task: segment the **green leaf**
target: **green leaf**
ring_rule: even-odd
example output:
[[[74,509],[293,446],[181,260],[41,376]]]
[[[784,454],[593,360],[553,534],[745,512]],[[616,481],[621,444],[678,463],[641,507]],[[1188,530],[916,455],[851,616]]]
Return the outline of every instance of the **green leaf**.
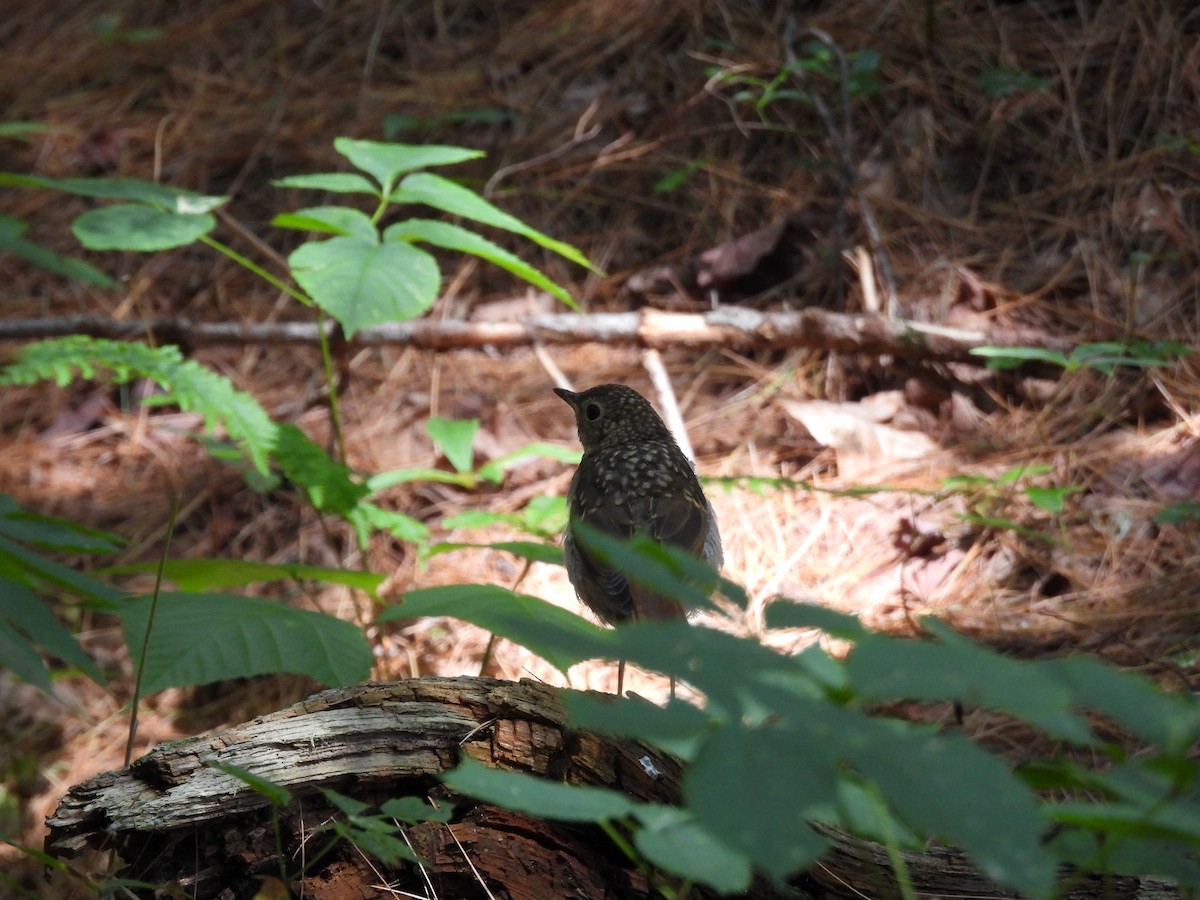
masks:
[[[1065,507],[1065,497],[1083,490],[1078,484],[1058,487],[1044,488],[1027,486],[1024,491],[1032,503],[1039,508],[1050,513],[1061,513]]]
[[[1120,671],[1094,659],[1078,657],[1038,662],[1038,667],[1058,680],[1070,693],[1070,701],[1073,706],[1093,709],[1104,714],[1137,736],[1173,753],[1181,753],[1200,737],[1200,701],[1193,695],[1166,693],[1148,679],[1134,672]]]
[[[397,621],[425,616],[446,616],[464,620],[522,645],[545,659],[561,671],[585,659],[605,656],[612,651],[612,633],[588,622],[575,614],[535,597],[519,594],[495,585],[462,585],[442,586],[407,592],[400,603],[386,608],[377,618],[377,622]]]
[[[445,542],[433,545],[426,551],[429,557],[464,549],[480,549],[485,548],[504,551],[530,561],[562,566],[564,562],[561,548],[551,544],[523,541],[499,541],[487,543]]]
[[[357,480],[346,465],[332,458],[296,426],[290,423],[281,423],[276,426],[273,455],[287,479],[303,488],[310,502],[320,511],[334,513],[348,518],[358,507],[360,502],[369,492],[368,487]]]
[[[501,210],[474,192],[448,179],[432,173],[415,173],[404,178],[397,190],[391,193],[389,200],[394,203],[419,203],[456,215],[518,234],[561,256],[593,271],[599,271],[583,254],[571,245],[552,239]]]
[[[431,438],[458,472],[468,472],[473,468],[474,454],[474,440],[479,424],[477,419],[453,420],[432,416],[426,423],[426,429]]]
[[[540,442],[532,442],[489,461],[479,468],[478,475],[481,479],[498,484],[503,481],[503,472],[529,459],[543,458],[573,464],[577,464],[581,458],[581,451],[564,447],[560,445]]]
[[[189,245],[215,228],[216,218],[208,213],[187,214],[167,212],[146,206],[122,204],[90,210],[77,217],[72,224],[72,231],[84,247],[95,250],[123,250],[145,252],[169,249]]]
[[[693,760],[713,724],[713,718],[692,704],[673,699],[664,708],[637,697],[600,697],[591,693],[565,692],[562,697],[572,726],[645,742],[685,761]]]
[[[302,674],[330,687],[351,684],[368,678],[373,661],[372,651],[357,626],[325,614],[290,608],[271,601],[229,594],[194,594],[163,592],[160,597],[146,659],[136,660],[143,668],[143,689],[150,694],[169,687],[198,685],[227,679],[282,672]],[[151,597],[131,598],[118,609],[130,653],[138,658],[146,632]]]
[[[73,636],[58,620],[47,605],[29,589],[0,577],[0,625],[4,625],[10,644],[24,636],[28,652],[0,654],[0,660],[11,666],[15,673],[49,691],[49,681],[45,666],[33,651],[31,645],[37,645],[65,662],[78,668],[99,684],[105,683],[104,677]],[[36,671],[30,666],[33,660],[37,662]]]
[[[415,467],[378,473],[370,476],[365,482],[372,496],[399,484],[421,481],[456,485],[468,489],[475,487],[477,479],[474,473],[457,471],[453,472],[434,468]]]
[[[988,360],[987,367],[993,369],[1014,369],[1027,362],[1047,362],[1067,368],[1069,364],[1066,355],[1059,351],[1030,347],[1010,347],[982,346],[969,350],[970,355],[983,357]]]
[[[208,213],[229,201],[229,197],[202,195],[189,191],[132,178],[99,177],[95,178],[61,178],[0,172],[0,186],[42,187],[93,198],[133,201],[165,211],[186,214]]]
[[[385,241],[397,240],[410,242],[425,241],[437,246],[470,254],[490,262],[557,298],[569,307],[578,311],[578,305],[566,290],[535,268],[493,242],[472,231],[450,223],[426,219],[412,219],[389,226],[383,236]]]
[[[1007,711],[1039,727],[1049,735],[1084,746],[1096,743],[1086,720],[1070,711],[1071,693],[1045,669],[1024,661],[1008,659],[939,627],[929,619],[924,624],[943,639],[938,643],[920,642],[874,634],[862,638],[848,658],[847,669],[852,684],[867,700],[911,699],[933,701],[957,700],[965,704]]]
[[[0,252],[6,252],[54,274],[110,289],[117,287],[118,283],[100,270],[81,260],[59,254],[38,244],[25,240],[22,236],[27,228],[26,224],[12,217],[0,215]]]
[[[319,173],[290,176],[272,181],[273,186],[284,188],[309,189],[341,193],[362,193],[381,198],[382,192],[366,178],[356,173],[338,173]]]
[[[70,567],[51,560],[5,537],[0,536],[0,570],[11,580],[31,588],[37,589],[47,586],[54,586],[93,602],[101,608],[105,608],[125,597],[122,592]]]
[[[19,138],[34,134],[51,133],[56,129],[50,123],[35,121],[12,121],[8,122],[0,122],[0,137],[9,138]]]
[[[0,670],[7,669],[17,677],[37,687],[47,693],[52,692],[52,684],[49,670],[28,637],[20,633],[0,613]],[[0,578],[0,591],[10,590],[11,583]]]
[[[440,273],[436,262],[432,256],[406,243],[389,242],[380,244],[355,236],[346,235],[302,245],[289,256],[289,265],[296,280],[319,306],[341,323],[349,338],[363,328],[388,322],[415,318],[427,310],[436,298],[440,283]]]
[[[386,579],[384,575],[358,570],[295,564],[272,564],[248,560],[214,559],[169,559],[163,567],[163,577],[185,591],[201,592],[281,580],[315,580],[330,584],[338,584],[364,591],[378,600],[377,590]],[[99,571],[108,574],[123,574],[137,572],[157,572],[159,565],[157,561],[109,567]]]
[[[772,629],[793,628],[811,628],[820,630],[832,636],[848,640],[858,640],[868,633],[857,617],[832,610],[827,607],[816,604],[791,601],[784,598],[777,598],[765,608],[765,619],[767,627]]]
[[[635,807],[634,814],[643,826],[634,833],[635,845],[647,860],[658,867],[712,888],[722,894],[741,893],[748,888],[752,874],[749,857],[722,842],[700,824],[690,812],[656,804],[643,804]]]
[[[71,521],[23,511],[10,496],[0,494],[0,534],[16,541],[33,544],[40,547],[74,553],[93,554],[115,553],[127,543],[115,534],[82,526]]]
[[[437,809],[416,796],[405,796],[386,800],[380,806],[380,814],[395,819],[407,824],[416,824],[422,822],[449,823],[454,817],[454,805],[443,802]]]
[[[456,769],[445,774],[442,779],[451,789],[512,811],[552,820],[586,823],[625,818],[632,814],[636,805],[622,794],[603,788],[562,784],[522,773],[491,768],[465,755]]]
[[[361,500],[345,517],[355,527],[361,546],[365,546],[371,532],[377,530],[384,531],[403,541],[419,544],[428,539],[429,528],[419,521],[399,511],[384,509],[375,504]]]
[[[293,798],[291,792],[285,787],[253,773],[243,768],[230,763],[210,758],[201,761],[205,767],[220,771],[237,779],[265,798],[272,806],[284,806],[290,803]]]
[[[374,177],[382,187],[384,194],[390,193],[400,175],[417,169],[454,164],[485,156],[484,152],[452,146],[430,145],[408,145],[396,143],[385,143],[341,137],[334,140],[335,150],[344,156],[356,167]]]
[[[837,762],[827,741],[819,737],[824,728],[836,726],[825,718],[841,713],[836,707],[813,704],[805,711],[818,718],[799,717],[790,724],[802,723],[804,727],[743,728],[736,725],[718,730],[705,744],[685,775],[684,794],[699,823],[720,841],[742,852],[774,878],[782,879],[812,863],[826,851],[829,842],[811,829],[807,819],[813,809],[836,800]]]
[[[990,755],[961,735],[943,735],[904,722],[860,719],[856,737],[847,732],[835,735],[848,762],[877,787],[891,810],[923,833],[942,837],[961,847],[988,877],[1031,896],[1047,896],[1056,881],[1057,862],[1041,843],[1046,822],[1030,792],[1016,779],[1002,760]]]
[[[209,429],[223,427],[261,475],[268,475],[268,458],[279,437],[279,432],[266,412],[253,397],[234,388],[228,379],[190,360],[184,360],[178,348],[172,345],[152,347],[137,342],[117,341],[75,335],[29,344],[20,351],[16,361],[0,371],[0,384],[30,384],[42,379],[51,379],[61,386],[69,383],[79,375],[93,380],[102,369],[110,370],[117,384],[149,377],[168,391],[162,402],[173,402],[186,411],[201,412]]]
[[[299,210],[295,213],[281,214],[274,217],[271,224],[278,226],[307,231],[316,231],[342,235],[350,235],[359,237],[365,241],[377,243],[379,239],[378,232],[370,217],[358,210],[352,208],[339,206],[326,206]]]

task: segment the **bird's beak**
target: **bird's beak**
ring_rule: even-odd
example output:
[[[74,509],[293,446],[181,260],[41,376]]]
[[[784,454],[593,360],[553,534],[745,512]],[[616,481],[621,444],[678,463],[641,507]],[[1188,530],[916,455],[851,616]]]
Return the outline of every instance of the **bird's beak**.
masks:
[[[575,392],[560,388],[554,388],[553,391],[573,409],[577,409],[577,399],[579,395]]]

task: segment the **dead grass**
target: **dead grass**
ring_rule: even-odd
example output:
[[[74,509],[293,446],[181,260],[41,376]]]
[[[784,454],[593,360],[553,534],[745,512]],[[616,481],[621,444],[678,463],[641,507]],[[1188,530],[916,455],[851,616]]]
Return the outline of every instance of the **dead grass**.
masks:
[[[846,51],[879,50],[882,92],[852,102],[854,191],[838,175],[836,142],[810,104],[784,100],[757,114],[737,93],[778,71],[791,4],[653,3],[282,4],[260,0],[183,4],[108,3],[121,29],[159,27],[162,35],[142,43],[101,39],[91,6],[21,3],[0,21],[0,103],[6,120],[41,119],[55,128],[24,143],[5,139],[0,169],[67,176],[128,175],[235,197],[231,216],[283,252],[289,239],[267,226],[273,212],[314,201],[269,187],[270,178],[337,167],[334,136],[382,137],[389,116],[409,117],[396,140],[479,146],[489,157],[455,172],[514,214],[581,248],[613,275],[600,279],[518,247],[595,310],[647,301],[626,289],[626,275],[662,263],[674,265],[780,217],[803,212],[813,227],[811,253],[828,255],[783,301],[862,307],[858,277],[837,262],[842,247],[864,244],[864,201],[876,212],[906,317],[954,325],[985,320],[1043,327],[1081,342],[1132,337],[1198,342],[1200,15],[1180,3],[1052,2],[937,4],[928,23],[916,3],[818,3],[799,27],[819,27]],[[722,627],[759,634],[763,605],[778,594],[859,613],[870,626],[909,633],[926,613],[1019,655],[1089,649],[1194,690],[1199,608],[1195,522],[1155,523],[1163,504],[1194,499],[1200,486],[1196,364],[1104,376],[1087,370],[1048,380],[800,353],[695,355],[680,351],[666,357],[704,473],[803,479],[821,490],[718,491],[713,497],[729,552],[728,575],[750,589],[751,611]],[[345,527],[320,521],[286,494],[258,496],[187,437],[188,418],[150,410],[106,387],[8,389],[0,415],[0,488],[32,508],[117,531],[131,540],[125,559],[152,557],[162,540],[172,494],[183,498],[176,553],[359,566],[391,573],[390,590],[481,578],[512,585],[520,568],[494,550],[444,555],[422,568],[411,548],[380,537],[362,557]],[[352,465],[371,471],[438,463],[422,425],[429,415],[479,417],[485,457],[533,440],[574,441],[569,420],[532,352],[427,354],[389,347],[350,355],[343,404]],[[231,265],[199,249],[150,256],[82,254],[124,282],[110,294],[67,283],[0,256],[5,316],[79,313],[265,321],[306,315]],[[121,760],[123,696],[67,682],[68,707],[24,734],[49,775],[23,788],[25,842],[40,844],[41,820],[68,784]],[[940,449],[919,462],[856,458],[820,445],[780,406],[780,400],[854,400],[905,388],[905,408],[894,424],[934,435]],[[328,438],[316,351],[224,347],[196,355],[320,441]],[[487,636],[451,621],[420,622],[377,634],[380,678],[477,672]],[[397,487],[388,501],[432,525],[461,508],[511,509],[566,488],[567,470],[542,461],[514,470],[503,489],[471,493],[427,484]],[[275,708],[308,688],[288,681],[172,695],[154,701],[138,747],[195,730],[183,711],[203,706],[207,725]],[[7,212],[30,223],[29,238],[77,255],[65,223],[87,205],[48,193],[4,190]],[[952,474],[996,476],[1024,463],[1050,466],[1034,484],[1078,487],[1055,516],[1033,505],[1021,487],[973,494],[943,489]],[[648,389],[636,352],[587,347],[553,352],[557,364],[581,385],[615,379]],[[432,314],[451,318],[479,314],[514,286],[487,266],[450,264],[453,288]],[[86,643],[114,674],[128,666],[112,622],[86,622]],[[501,642],[490,671],[562,682],[543,662]],[[521,588],[569,606],[575,603],[562,572],[534,565]],[[371,612],[362,599],[329,589],[301,600],[365,623]],[[570,673],[572,685],[612,690],[612,667],[593,663]],[[1027,532],[964,522],[973,511],[1013,520]],[[812,635],[779,632],[763,638],[783,650],[799,649]],[[812,76],[806,84],[841,114],[830,84]],[[865,484],[896,488],[862,498],[838,493]],[[260,259],[227,220],[221,237]],[[670,192],[654,186],[687,166],[691,174]],[[631,687],[654,696],[666,687],[648,676]],[[499,531],[445,536],[484,540],[511,536]],[[850,214],[840,239],[837,210]]]

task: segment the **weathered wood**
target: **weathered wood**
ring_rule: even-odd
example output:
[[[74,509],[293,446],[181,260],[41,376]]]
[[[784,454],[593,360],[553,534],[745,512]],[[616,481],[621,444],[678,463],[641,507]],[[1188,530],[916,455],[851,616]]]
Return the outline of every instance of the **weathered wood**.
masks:
[[[115,851],[126,864],[121,876],[158,884],[176,884],[193,898],[254,897],[261,876],[280,875],[280,845],[295,897],[353,899],[386,895],[372,886],[386,883],[415,897],[485,898],[484,882],[496,897],[598,900],[659,896],[646,879],[599,829],[542,821],[450,794],[437,778],[464,754],[492,766],[536,774],[567,783],[607,786],[641,801],[678,802],[681,770],[677,761],[648,746],[568,729],[560,691],[528,680],[518,683],[481,678],[427,678],[325,691],[278,712],[214,734],[161,745],[122,771],[103,773],[71,788],[48,823],[47,851],[62,858],[100,850]],[[424,871],[407,864],[385,866],[343,845],[300,878],[296,874],[331,838],[315,829],[339,815],[318,791],[329,787],[373,805],[402,795],[455,804],[456,814],[450,825],[426,824],[403,830],[414,849],[432,864]],[[830,898],[897,897],[886,849],[824,827],[836,847],[806,877]],[[1012,897],[984,879],[956,850],[935,847],[903,855],[919,896]],[[1084,882],[1068,897],[1152,900],[1179,896],[1168,887],[1131,879]],[[290,789],[296,800],[275,814],[264,798],[237,779],[210,767],[213,762],[229,763]],[[758,883],[744,896],[774,900],[808,896],[800,891]]]
[[[354,334],[352,345],[402,344],[435,351],[463,348],[595,343],[637,346],[664,350],[678,347],[756,349],[799,347],[927,360],[986,363],[969,352],[978,346],[1030,346],[1067,352],[1071,347],[1065,340],[1030,329],[958,329],[871,314],[851,315],[815,308],[792,311],[759,311],[730,305],[704,313],[677,313],[646,308],[638,312],[530,315],[503,321],[469,321],[420,319],[368,328]],[[115,320],[97,315],[0,322],[0,339],[29,339],[79,334],[123,340],[148,339],[190,347],[217,344],[260,343],[317,343],[319,326],[314,323],[205,323],[166,317],[143,320]]]

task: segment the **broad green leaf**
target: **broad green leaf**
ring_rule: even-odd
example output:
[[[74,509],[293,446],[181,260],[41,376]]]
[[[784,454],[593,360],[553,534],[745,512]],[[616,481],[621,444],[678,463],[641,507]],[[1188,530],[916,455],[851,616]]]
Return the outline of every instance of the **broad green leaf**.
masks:
[[[566,610],[535,597],[518,594],[500,586],[460,584],[436,587],[407,592],[400,603],[388,607],[376,618],[377,623],[429,616],[446,616],[464,620],[515,642],[541,656],[561,671],[585,659],[603,657],[612,652],[612,633]]]
[[[32,544],[39,547],[76,553],[93,554],[118,552],[126,542],[117,535],[77,524],[71,521],[23,511],[10,496],[0,494],[0,534],[15,540]]]
[[[648,861],[661,868],[714,889],[723,894],[740,893],[748,888],[752,874],[752,867],[748,855],[722,842],[700,824],[689,811],[656,804],[643,804],[635,808],[634,815],[643,826],[634,833],[635,845]]]
[[[95,250],[124,250],[142,252],[158,251],[189,245],[215,228],[216,220],[210,213],[174,213],[140,205],[123,204],[90,210],[75,219],[71,227],[76,237],[85,247]]]
[[[685,761],[692,761],[714,721],[713,717],[689,703],[672,699],[665,708],[636,697],[597,697],[592,693],[571,692],[563,693],[563,700],[572,726],[616,736],[630,738],[645,742]]]
[[[1095,659],[1079,657],[1057,660],[1048,660],[1037,663],[1038,667],[1060,681],[1070,692],[1070,705],[1096,710],[1139,737],[1173,753],[1180,753],[1200,738],[1200,702],[1192,694],[1167,694],[1148,679],[1134,672],[1120,671]]]
[[[36,645],[67,663],[79,668],[100,685],[106,680],[73,636],[56,618],[47,604],[26,587],[0,578],[0,624],[25,636],[35,659],[31,645]],[[29,681],[27,671],[17,671],[17,664],[24,658],[27,670],[28,655],[9,657],[0,653],[0,659],[13,665],[14,671]],[[48,679],[43,683],[40,679],[33,682],[47,690],[49,686]],[[44,674],[45,670],[38,658],[39,667]]]
[[[290,176],[272,181],[273,186],[284,188],[309,189],[340,193],[362,193],[377,197],[381,196],[381,191],[365,177],[356,173],[342,173],[319,173]]]
[[[474,454],[474,440],[479,424],[477,419],[453,420],[432,416],[426,423],[426,429],[430,436],[456,470],[463,473],[468,472],[473,468]]]
[[[5,537],[0,536],[0,573],[4,573],[10,579],[33,589],[49,586],[60,588],[106,608],[124,597],[122,592],[73,568],[51,560]]]
[[[0,614],[0,671],[7,669],[17,677],[35,686],[48,693],[53,689],[49,670],[30,640],[15,629]],[[0,592],[9,590],[12,584],[0,578]]]
[[[684,792],[689,808],[694,812],[699,823],[720,841],[744,853],[771,876],[780,880],[819,859],[829,842],[811,829],[807,819],[813,809],[836,801],[837,762],[828,743],[818,737],[822,727],[833,728],[837,723],[820,718],[842,713],[835,707],[814,705],[807,711],[818,718],[814,722],[803,716],[804,729],[781,727],[749,729],[736,726],[719,729],[704,745],[685,775]]]
[[[563,554],[561,548],[552,544],[524,541],[499,541],[488,543],[446,542],[431,545],[427,551],[427,556],[431,557],[443,553],[466,549],[491,549],[504,551],[530,561],[563,566]]]
[[[866,635],[867,631],[857,617],[835,611],[817,604],[790,601],[781,597],[768,605],[765,610],[766,627],[773,629],[790,628],[811,628],[818,629],[834,637],[850,640],[857,640]]]
[[[465,755],[456,769],[445,774],[442,780],[454,790],[509,810],[551,820],[584,823],[626,818],[635,810],[635,804],[620,793],[600,787],[568,785],[522,773],[491,768]]]
[[[334,822],[331,827],[332,832],[344,839],[367,856],[387,865],[396,865],[404,860],[417,865],[428,867],[432,864],[420,856],[401,838],[396,837],[393,832],[399,831],[394,826],[379,819],[357,819],[347,822]]]
[[[348,235],[302,245],[289,256],[289,263],[293,276],[320,307],[341,323],[349,337],[364,328],[389,322],[412,319],[426,311],[436,299],[440,283],[440,273],[436,262],[432,256],[406,243],[389,242],[381,244]]]
[[[938,629],[941,642],[919,642],[876,634],[863,637],[848,658],[847,669],[852,685],[867,700],[886,700],[902,698],[930,701],[956,700],[965,704],[1007,711],[1042,729],[1049,735],[1082,745],[1097,743],[1085,719],[1070,710],[1072,695],[1050,672],[1031,663],[1009,659],[952,634],[946,629]],[[928,628],[937,629],[937,623],[926,621]]]
[[[419,203],[459,216],[518,234],[561,256],[593,271],[599,271],[583,254],[571,245],[552,239],[501,210],[474,192],[450,180],[435,174],[421,172],[406,176],[396,191],[392,192],[389,198],[392,203]]]
[[[386,580],[386,576],[366,571],[296,564],[273,564],[248,560],[214,558],[210,559],[169,559],[163,567],[163,577],[184,591],[201,592],[281,580],[315,580],[330,584],[339,584],[363,591],[378,599],[377,589]],[[158,562],[149,562],[109,567],[100,571],[110,574],[122,574],[134,572],[156,572],[159,566]]]
[[[445,823],[453,820],[454,804],[442,803],[436,808],[418,797],[412,796],[405,796],[385,800],[379,807],[381,814],[408,824],[416,824],[422,822],[434,822]]]
[[[302,674],[330,687],[351,684],[368,678],[374,657],[359,627],[326,614],[290,608],[274,601],[228,594],[193,594],[162,592],[159,601],[146,658],[136,660],[143,668],[143,687],[148,694],[170,687],[198,685],[227,679],[282,672]],[[146,632],[151,597],[135,597],[122,604],[117,611],[122,620],[127,645],[134,656],[139,657]]]
[[[469,510],[443,519],[443,526],[448,529],[489,527],[502,522],[539,537],[557,537],[565,527],[567,519],[566,497],[561,496],[533,497],[523,509],[516,513],[498,513],[482,510]]]
[[[376,243],[380,239],[377,230],[369,216],[356,209],[340,206],[326,206],[299,210],[294,213],[281,214],[274,217],[271,224],[278,226],[307,231],[316,231],[335,234],[357,236],[368,242]]]
[[[1069,485],[1060,487],[1042,488],[1030,486],[1025,487],[1025,493],[1033,504],[1044,511],[1051,513],[1061,513],[1065,507],[1065,500],[1067,496],[1082,490],[1082,487],[1075,485]]]
[[[400,175],[422,168],[455,164],[484,156],[484,152],[452,146],[432,145],[408,145],[396,143],[386,143],[340,137],[334,140],[335,150],[344,156],[357,168],[373,176],[381,185],[384,193],[390,193]]]
[[[208,213],[229,201],[229,197],[203,195],[182,189],[165,186],[133,178],[118,177],[76,178],[58,178],[4,172],[0,174],[0,186],[40,187],[53,189],[76,195],[102,199],[112,199],[132,201],[159,209],[184,214]]]
[[[987,753],[960,735],[946,735],[898,721],[859,719],[854,734],[848,728],[832,734],[841,755],[878,789],[892,811],[924,834],[940,836],[963,849],[989,878],[1035,897],[1047,896],[1055,882],[1057,863],[1041,842],[1047,823],[1032,795],[1014,776],[1003,761]]]
[[[490,262],[552,295],[571,308],[578,310],[578,305],[565,289],[514,254],[476,233],[453,224],[430,219],[412,219],[389,226],[383,236],[385,241],[396,240],[412,242],[423,241],[448,249],[470,254]]]
[[[668,544],[661,544],[644,535],[635,535],[626,541],[576,520],[570,526],[575,540],[604,565],[620,572],[630,580],[661,594],[678,599],[687,610],[712,608],[711,595],[718,587],[724,592],[727,588],[734,594],[729,598],[745,607],[745,593],[741,588],[721,580],[711,566]]]
[[[0,253],[6,252],[54,274],[110,289],[117,287],[118,283],[102,271],[79,259],[62,255],[22,237],[27,227],[24,223],[12,217],[0,215]]]
[[[335,460],[296,426],[290,423],[280,423],[275,426],[275,439],[271,454],[286,477],[303,488],[309,500],[318,510],[348,517],[368,494],[368,488],[357,479],[345,464]]]

